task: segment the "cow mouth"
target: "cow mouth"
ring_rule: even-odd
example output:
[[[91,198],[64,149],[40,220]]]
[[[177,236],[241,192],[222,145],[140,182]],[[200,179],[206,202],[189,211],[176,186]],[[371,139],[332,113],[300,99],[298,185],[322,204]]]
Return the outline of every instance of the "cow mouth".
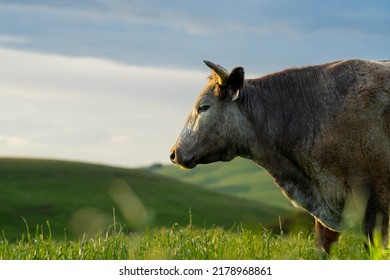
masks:
[[[197,159],[195,159],[195,157],[190,158],[192,159],[186,160],[179,160],[177,164],[182,168],[187,169],[191,169],[195,168],[198,164],[207,164],[212,163],[218,161],[213,157],[205,157]]]
[[[225,149],[217,152],[215,152],[209,155],[198,158],[196,162],[198,163],[196,164],[207,164],[217,162],[227,162],[232,160],[236,155],[232,154],[229,150]]]
[[[197,163],[193,160],[189,162],[180,163],[179,166],[185,169],[192,169],[196,167],[197,165]]]
[[[229,152],[225,151],[211,155],[201,157],[191,156],[186,157],[176,150],[172,150],[170,158],[172,162],[173,163],[179,166],[184,169],[191,169],[195,168],[198,164],[206,164],[215,162],[220,161],[230,161],[236,156],[232,156]]]
[[[174,163],[184,169],[192,169],[196,167],[197,166],[197,162],[195,161],[195,157],[190,157],[192,158],[178,158]]]

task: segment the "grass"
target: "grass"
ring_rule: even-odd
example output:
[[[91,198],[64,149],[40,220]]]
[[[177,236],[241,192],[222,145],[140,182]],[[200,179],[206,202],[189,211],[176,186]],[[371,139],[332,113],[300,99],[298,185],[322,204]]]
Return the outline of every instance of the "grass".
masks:
[[[0,162],[0,251],[0,259],[70,259],[74,260],[167,259],[303,259],[390,259],[389,251],[380,249],[373,245],[367,250],[364,245],[364,237],[353,231],[343,233],[338,243],[332,250],[330,255],[325,255],[315,249],[313,235],[308,228],[307,217],[295,212],[293,219],[278,219],[278,215],[289,213],[287,209],[275,203],[260,203],[254,199],[250,200],[243,197],[234,197],[223,191],[213,191],[145,170],[135,170],[74,162],[2,158]],[[226,183],[219,185],[218,177],[231,175],[230,180],[238,180],[237,176],[232,176],[234,169],[232,164],[228,173],[212,165],[211,174],[204,175],[223,189]],[[259,186],[259,193],[271,200],[270,196]],[[294,230],[290,223],[297,224],[297,220],[303,223]],[[280,192],[275,186],[266,186],[273,189]],[[253,196],[254,192],[248,191]]]
[[[191,225],[184,227],[174,225],[168,228],[156,228],[137,233],[128,234],[118,225],[109,227],[105,232],[101,232],[91,237],[85,235],[76,241],[66,240],[59,241],[52,239],[50,232],[50,225],[36,228],[34,235],[28,231],[16,242],[9,242],[4,236],[0,243],[0,260],[10,259],[15,260],[69,260],[154,260],[158,259],[189,260],[254,260],[258,259],[277,260],[349,259],[357,260],[390,259],[390,251],[381,249],[373,246],[368,251],[363,244],[364,238],[359,234],[351,232],[343,233],[338,243],[332,248],[330,256],[320,251],[314,245],[313,234],[301,232],[287,235],[275,234],[271,231],[265,230],[255,233],[250,230],[240,227],[236,227],[228,230],[217,227],[211,228],[199,228]]]

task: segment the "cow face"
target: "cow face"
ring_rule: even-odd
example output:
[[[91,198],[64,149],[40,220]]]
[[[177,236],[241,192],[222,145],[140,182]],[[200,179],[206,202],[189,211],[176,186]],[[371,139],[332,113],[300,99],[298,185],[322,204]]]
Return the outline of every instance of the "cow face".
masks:
[[[193,168],[198,164],[202,164],[220,161],[228,161],[239,155],[240,145],[238,144],[242,133],[241,129],[247,125],[246,120],[241,113],[237,100],[244,85],[244,70],[240,67],[236,68],[230,73],[220,66],[212,63],[204,61],[213,71],[208,83],[201,92],[197,100],[193,109],[189,115],[183,129],[171,151],[170,157],[172,162],[185,168]]]

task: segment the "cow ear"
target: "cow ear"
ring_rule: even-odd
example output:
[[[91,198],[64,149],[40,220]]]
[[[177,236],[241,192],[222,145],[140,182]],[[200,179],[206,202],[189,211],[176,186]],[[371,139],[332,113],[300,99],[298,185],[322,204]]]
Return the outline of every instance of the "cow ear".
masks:
[[[244,70],[242,67],[238,67],[233,69],[231,73],[229,75],[227,80],[227,84],[230,91],[230,94],[233,102],[239,98],[240,91],[242,90],[244,83],[245,75]]]

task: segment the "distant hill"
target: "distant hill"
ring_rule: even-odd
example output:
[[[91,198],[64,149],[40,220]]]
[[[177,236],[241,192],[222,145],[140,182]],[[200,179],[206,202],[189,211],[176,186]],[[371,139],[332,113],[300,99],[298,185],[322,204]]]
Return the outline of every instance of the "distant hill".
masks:
[[[198,165],[195,169],[189,170],[184,170],[172,165],[154,165],[149,168],[154,173],[170,177],[199,186],[199,187],[255,201],[265,205],[276,206],[292,211],[294,208],[288,200],[282,193],[279,187],[274,183],[274,179],[263,169],[251,161],[241,158],[237,158],[230,162],[221,162],[204,165]]]
[[[92,232],[99,228],[105,229],[114,222],[113,212],[115,208],[115,222],[126,223],[126,230],[160,227],[170,227],[176,223],[183,226],[189,223],[203,227],[218,226],[228,228],[237,223],[253,227],[274,223],[279,215],[286,215],[289,210],[279,202],[264,204],[243,198],[251,196],[234,197],[226,193],[240,193],[239,187],[243,187],[255,197],[258,193],[248,182],[255,179],[249,173],[240,180],[244,170],[238,170],[234,167],[228,172],[208,167],[207,172],[216,180],[215,189],[226,186],[226,192],[217,192],[195,186],[187,180],[183,181],[158,174],[168,175],[168,171],[174,173],[174,169],[167,167],[161,167],[156,170],[137,170],[76,162],[48,160],[0,158],[0,232],[4,232],[6,238],[20,238],[21,234],[26,232],[25,220],[33,234],[36,230],[49,232],[45,221],[49,222],[52,235],[56,238],[71,238],[84,232]],[[259,193],[269,198],[275,197],[271,190],[280,191],[274,186],[269,186],[271,192],[264,191]],[[198,182],[203,177],[198,173]],[[256,169],[261,174],[262,170]]]
[[[155,173],[196,185],[200,189],[210,190],[221,194],[242,198],[255,203],[264,209],[270,209],[269,216],[273,221],[266,226],[278,230],[280,221],[285,232],[293,230],[302,230],[313,222],[310,215],[302,210],[293,207],[291,203],[282,193],[280,188],[274,183],[274,179],[263,169],[251,161],[243,158],[237,158],[229,162],[220,162],[204,165],[198,165],[195,169],[185,170],[171,164],[167,165],[155,164],[145,169]]]

